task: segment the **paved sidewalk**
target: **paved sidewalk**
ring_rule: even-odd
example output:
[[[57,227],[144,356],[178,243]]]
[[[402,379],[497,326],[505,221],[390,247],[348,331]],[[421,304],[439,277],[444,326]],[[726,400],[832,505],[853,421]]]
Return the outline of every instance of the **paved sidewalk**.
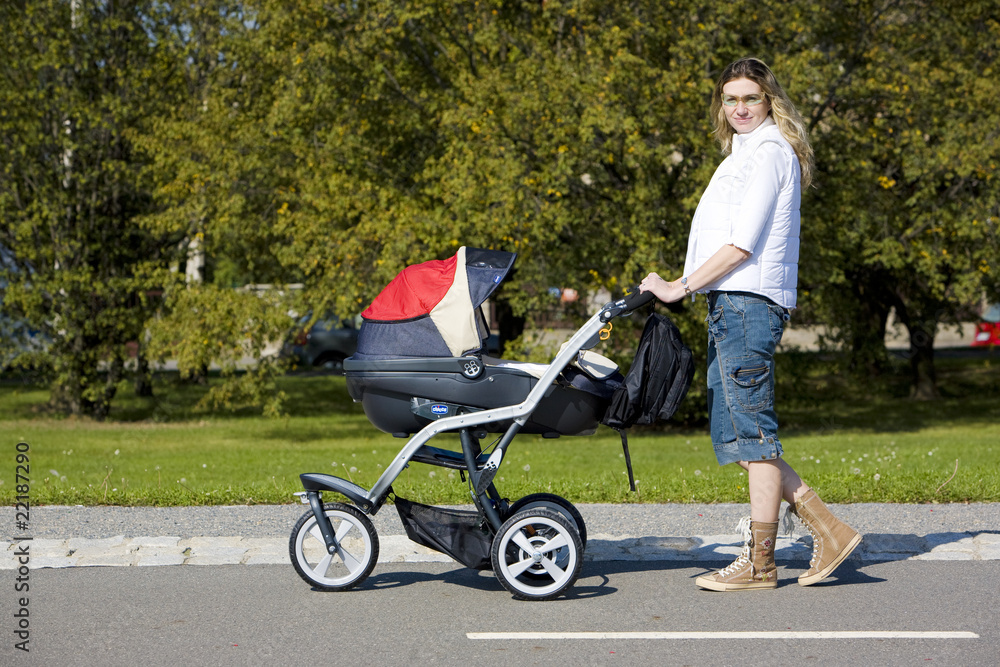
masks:
[[[106,566],[224,565],[288,564],[288,537],[297,518],[308,508],[301,505],[273,506],[164,508],[76,507],[35,507],[27,529],[0,541],[0,570],[18,567],[17,550],[28,544],[31,568]],[[587,525],[586,561],[728,561],[743,548],[734,526],[748,511],[747,505],[583,505],[578,507]],[[1000,504],[944,505],[860,505],[833,506],[835,513],[864,534],[864,541],[850,558],[857,561],[926,560],[1000,560]],[[394,508],[386,505],[373,519],[380,541],[380,562],[450,562],[449,557],[408,541]],[[779,536],[776,557],[779,562],[807,562],[811,555],[811,539],[796,518],[792,536]]]

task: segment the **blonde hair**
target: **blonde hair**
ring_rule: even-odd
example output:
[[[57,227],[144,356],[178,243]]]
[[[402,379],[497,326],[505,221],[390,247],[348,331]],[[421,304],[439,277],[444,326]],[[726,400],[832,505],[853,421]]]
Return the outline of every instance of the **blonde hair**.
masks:
[[[732,139],[735,131],[728,121],[722,103],[723,86],[731,81],[744,78],[757,83],[760,87],[771,107],[770,114],[774,119],[782,135],[791,145],[799,160],[802,188],[808,188],[812,179],[813,165],[813,151],[811,147],[803,118],[794,105],[768,66],[762,61],[753,57],[745,57],[734,62],[726,67],[716,84],[710,110],[714,129],[715,136],[725,154],[729,154],[732,149]]]

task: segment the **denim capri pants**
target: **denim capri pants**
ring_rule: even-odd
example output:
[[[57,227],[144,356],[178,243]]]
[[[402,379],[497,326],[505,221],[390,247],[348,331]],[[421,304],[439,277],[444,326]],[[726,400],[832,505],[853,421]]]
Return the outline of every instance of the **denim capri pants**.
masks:
[[[774,351],[782,336],[785,322],[789,319],[789,311],[763,296],[744,292],[714,291],[708,294],[709,311],[707,321],[709,334],[708,357],[708,405],[712,442],[719,466],[740,461],[771,460],[779,458],[783,451],[777,434],[778,422],[774,404]]]

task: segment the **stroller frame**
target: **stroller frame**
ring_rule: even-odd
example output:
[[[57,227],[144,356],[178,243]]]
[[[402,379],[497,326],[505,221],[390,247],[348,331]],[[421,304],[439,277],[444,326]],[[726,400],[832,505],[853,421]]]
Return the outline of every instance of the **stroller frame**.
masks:
[[[508,508],[493,483],[508,447],[562,372],[580,353],[605,338],[607,323],[653,300],[653,295],[636,291],[623,298],[605,305],[575,332],[520,403],[435,419],[413,434],[370,489],[326,473],[305,473],[299,476],[305,490],[296,494],[310,509],[298,520],[290,539],[290,556],[294,567],[303,579],[322,590],[347,590],[362,582],[373,569],[378,557],[378,537],[367,515],[374,516],[386,502],[394,482],[411,461],[460,470],[469,476],[473,501],[486,529],[493,533],[492,567],[503,585],[519,599],[544,600],[555,598],[574,583],[580,568],[586,538],[582,518],[569,501],[547,493],[526,497]],[[485,370],[482,360],[474,356],[451,358],[419,359],[420,364],[445,365],[452,371],[458,363],[465,378],[476,378]],[[479,441],[486,436],[486,424],[510,422],[489,455],[482,453]],[[446,432],[458,432],[462,447],[461,453],[427,445],[432,438]],[[323,493],[335,492],[349,499],[354,506],[339,503],[323,504]],[[329,576],[330,566],[346,568],[346,575]],[[396,359],[366,363],[391,369]],[[310,536],[315,543],[312,557],[306,552]],[[345,361],[345,370],[351,372],[352,360]]]

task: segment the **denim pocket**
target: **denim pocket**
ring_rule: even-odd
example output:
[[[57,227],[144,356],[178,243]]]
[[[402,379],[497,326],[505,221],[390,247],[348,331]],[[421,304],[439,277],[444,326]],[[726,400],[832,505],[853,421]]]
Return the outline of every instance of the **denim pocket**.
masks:
[[[790,318],[789,312],[780,306],[768,304],[770,332],[775,345],[779,345],[782,339],[785,324]]]
[[[773,402],[772,395],[772,379],[770,371],[770,366],[763,358],[744,358],[735,360],[726,376],[730,382],[731,392],[742,409],[750,411],[756,411],[770,408]]]
[[[723,307],[721,303],[717,303],[713,309],[709,313],[705,320],[707,324],[710,337],[717,343],[725,339],[727,330]]]

